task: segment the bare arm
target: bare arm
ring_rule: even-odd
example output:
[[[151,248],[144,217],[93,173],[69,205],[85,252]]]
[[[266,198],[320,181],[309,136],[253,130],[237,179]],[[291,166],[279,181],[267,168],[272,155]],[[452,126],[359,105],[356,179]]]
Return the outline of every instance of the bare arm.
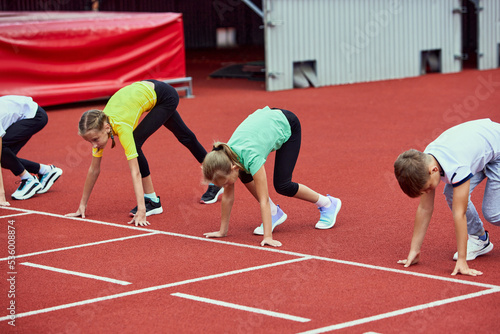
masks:
[[[260,204],[261,216],[263,224],[264,236],[261,246],[263,246],[267,244],[273,246],[277,247],[283,245],[278,240],[273,240],[272,235],[272,218],[270,206],[266,172],[263,165],[253,176],[255,184],[257,198]]]
[[[234,184],[224,186],[224,191],[222,196],[221,205],[221,223],[219,231],[207,233],[203,233],[207,237],[224,237],[227,235],[230,217],[231,212],[234,201]]]
[[[146,210],[144,196],[144,192],[142,182],[142,178],[139,167],[137,158],[132,159],[128,160],[129,167],[131,172],[133,186],[136,197],[137,205],[137,212],[129,223],[130,224],[135,223],[135,226],[146,226],[150,224],[146,219]]]
[[[91,165],[90,165],[84,185],[82,197],[77,212],[68,214],[65,215],[75,217],[82,216],[80,217],[85,218],[85,213],[88,201],[90,197],[91,193],[100,173],[101,157],[92,157]]]
[[[452,275],[461,274],[474,276],[483,274],[482,272],[469,268],[466,261],[467,251],[467,241],[468,237],[466,213],[470,187],[470,179],[468,181],[453,189],[453,194],[452,211],[455,227],[455,231],[457,243],[458,257],[455,268]]]
[[[413,234],[409,253],[407,259],[398,261],[398,263],[402,264],[406,267],[409,267],[410,265],[418,263],[420,256],[421,247],[423,243],[425,235],[427,231],[433,212],[434,207],[435,189],[429,192],[424,194],[420,198],[419,205],[417,209],[415,218]]]

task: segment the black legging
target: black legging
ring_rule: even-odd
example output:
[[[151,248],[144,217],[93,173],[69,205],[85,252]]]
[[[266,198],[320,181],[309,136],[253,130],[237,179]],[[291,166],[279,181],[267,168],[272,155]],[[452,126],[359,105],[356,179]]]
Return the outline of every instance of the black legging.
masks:
[[[40,167],[39,163],[17,157],[18,153],[21,149],[29,140],[32,136],[44,128],[48,121],[47,115],[44,109],[39,107],[34,117],[30,119],[23,119],[16,122],[7,128],[5,135],[2,138],[2,153],[0,162],[2,167],[11,171],[14,175],[18,176],[26,170],[30,173],[35,174],[39,172]]]
[[[292,174],[298,158],[301,144],[301,127],[300,122],[296,115],[287,110],[280,109],[288,120],[291,128],[291,136],[276,152],[273,180],[273,184],[276,191],[280,194],[289,197],[293,197],[297,192],[299,187],[298,183],[292,182]],[[249,174],[244,172],[240,172],[239,177],[243,183],[250,183],[254,178]]]
[[[154,83],[157,100],[156,104],[146,115],[133,132],[136,148],[138,155],[138,162],[142,178],[150,175],[149,165],[142,151],[142,146],[147,139],[163,125],[172,132],[179,142],[189,149],[189,150],[199,163],[202,163],[207,152],[199,142],[194,134],[185,124],[176,109],[179,102],[179,97],[177,91],[171,86],[163,82],[155,80],[145,80]]]

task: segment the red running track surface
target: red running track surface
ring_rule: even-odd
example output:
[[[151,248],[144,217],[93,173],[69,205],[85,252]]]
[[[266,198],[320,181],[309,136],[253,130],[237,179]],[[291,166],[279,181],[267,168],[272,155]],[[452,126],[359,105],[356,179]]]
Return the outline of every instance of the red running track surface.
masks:
[[[11,201],[12,207],[0,209],[0,230],[1,298],[0,331],[8,333],[95,333],[99,332],[142,333],[291,333],[336,331],[342,333],[389,333],[496,332],[500,304],[500,252],[496,249],[468,264],[485,273],[480,277],[451,276],[456,246],[452,218],[442,195],[437,195],[434,216],[423,246],[421,263],[406,269],[396,263],[408,254],[417,200],[408,199],[399,189],[391,170],[397,154],[411,147],[422,149],[442,131],[466,120],[488,117],[500,122],[500,70],[430,75],[409,79],[267,93],[262,82],[233,79],[208,79],[208,73],[232,61],[257,60],[233,51],[214,57],[196,52],[188,58],[188,75],[194,76],[194,99],[181,99],[178,112],[208,150],[214,140],[227,140],[238,124],[251,112],[266,105],[292,110],[301,120],[304,140],[293,178],[322,193],[342,198],[343,206],[334,229],[314,230],[319,215],[314,205],[277,195],[271,187],[271,197],[290,216],[272,235],[284,245],[279,249],[258,246],[261,238],[251,233],[260,222],[258,205],[242,186],[238,184],[228,237],[216,240],[203,238],[203,233],[218,230],[221,204],[203,205],[197,203],[206,186],[202,184],[199,163],[164,129],[153,135],[145,147],[156,191],[161,197],[165,213],[150,217],[151,226],[144,228],[127,225],[129,210],[135,205],[129,170],[120,147],[106,150],[100,177],[89,202],[86,219],[70,219],[62,215],[76,211],[90,160],[90,146],[77,135],[77,121],[84,110],[103,107],[105,100],[48,108],[49,124],[22,149],[20,156],[61,167],[65,173],[49,192],[24,201]],[[8,274],[8,237],[15,234],[15,274]],[[6,194],[14,192],[16,178],[3,170]],[[500,246],[500,229],[485,222],[493,244]],[[15,327],[9,324],[9,302],[15,301]],[[473,200],[480,204],[483,186],[473,193]],[[270,176],[273,164],[272,155],[266,165]],[[7,278],[15,276],[15,285],[11,286]],[[9,220],[16,229],[8,232]],[[15,299],[7,295],[13,288]]]

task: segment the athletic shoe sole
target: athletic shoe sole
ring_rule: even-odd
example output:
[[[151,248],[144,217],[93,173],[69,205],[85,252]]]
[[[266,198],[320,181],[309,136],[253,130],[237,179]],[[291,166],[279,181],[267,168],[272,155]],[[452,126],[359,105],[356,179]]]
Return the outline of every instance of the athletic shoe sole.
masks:
[[[12,198],[16,200],[23,200],[28,199],[34,196],[37,192],[42,187],[40,183],[38,182],[32,186],[31,187],[27,192],[22,195],[16,195],[15,193],[11,195]]]
[[[276,222],[272,227],[272,232],[274,232],[274,229],[279,225],[286,221],[287,217],[287,215],[288,214],[284,213],[283,214]],[[253,233],[257,235],[264,235],[263,229],[263,225],[261,224],[262,225],[256,228],[255,229]]]
[[[163,208],[161,207],[150,210],[146,212],[146,217],[153,215],[159,214],[163,213]],[[135,214],[131,212],[129,212],[129,216],[132,217],[134,217]]]

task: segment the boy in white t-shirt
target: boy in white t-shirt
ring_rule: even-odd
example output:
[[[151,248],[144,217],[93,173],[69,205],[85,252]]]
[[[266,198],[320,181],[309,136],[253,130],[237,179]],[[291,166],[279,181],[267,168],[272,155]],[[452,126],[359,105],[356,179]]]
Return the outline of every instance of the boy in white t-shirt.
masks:
[[[52,165],[46,165],[17,157],[17,155],[24,145],[29,141],[31,137],[42,129],[47,124],[48,120],[45,110],[36,104],[31,97],[12,95],[0,96],[0,144],[2,148],[0,157],[1,167],[9,170],[15,175],[20,177],[20,184],[16,191],[10,196],[14,199],[21,200],[30,198],[36,194],[44,193],[48,191],[56,180],[61,176],[62,170]],[[2,176],[0,172],[0,205],[11,205],[6,200]]]
[[[500,124],[487,119],[482,119],[464,123],[451,128],[443,133],[422,152],[415,150],[406,151],[399,156],[394,164],[395,174],[403,191],[410,197],[420,197],[420,202],[417,209],[411,247],[407,259],[398,261],[407,267],[418,262],[420,257],[420,251],[426,231],[432,216],[434,205],[435,190],[441,180],[445,182],[444,194],[454,217],[458,252],[453,256],[457,262],[452,275],[459,273],[472,276],[481,275],[482,272],[469,268],[466,261],[471,260],[492,250],[493,246],[489,239],[488,232],[484,230],[482,222],[473,204],[470,199],[470,195],[476,186],[486,178],[487,180],[483,197],[482,210],[485,219],[495,225],[500,225]]]

